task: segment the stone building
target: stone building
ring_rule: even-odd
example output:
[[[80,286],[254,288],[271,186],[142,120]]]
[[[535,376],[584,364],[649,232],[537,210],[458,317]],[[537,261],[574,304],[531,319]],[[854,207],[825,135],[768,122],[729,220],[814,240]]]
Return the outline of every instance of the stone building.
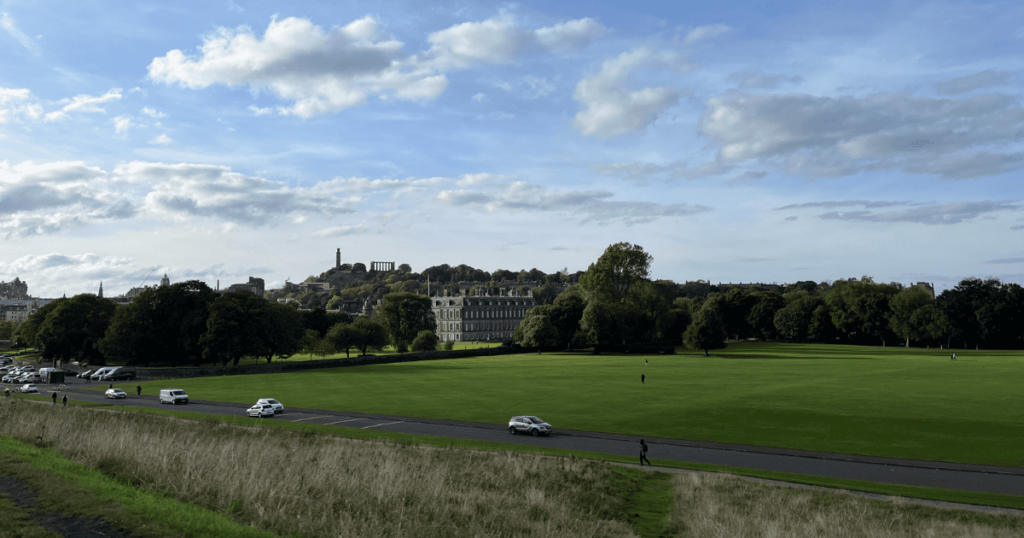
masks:
[[[248,291],[262,298],[264,297],[265,287],[264,279],[250,276],[247,283],[239,283],[233,284],[221,291],[217,290],[221,293],[227,293],[235,291]]]
[[[525,296],[519,294],[514,290],[509,291],[501,290],[497,296],[480,293],[476,295],[461,294],[457,295],[444,294],[431,297],[432,309],[436,319],[438,339],[443,342],[500,341],[510,340],[516,328],[522,323],[527,311],[537,305],[531,291]]]
[[[0,299],[25,300],[30,299],[30,298],[27,292],[27,283],[20,280],[19,276],[15,278],[12,282],[0,282]]]

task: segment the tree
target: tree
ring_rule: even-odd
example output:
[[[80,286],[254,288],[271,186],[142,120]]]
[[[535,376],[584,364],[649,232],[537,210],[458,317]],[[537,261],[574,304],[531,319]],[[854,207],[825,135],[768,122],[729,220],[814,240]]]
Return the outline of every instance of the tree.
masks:
[[[559,344],[571,349],[573,345],[583,339],[580,333],[580,325],[586,303],[577,286],[570,286],[555,298],[548,315],[558,334]]]
[[[0,340],[9,340],[13,338],[14,333],[17,328],[17,324],[13,321],[0,321]]]
[[[826,327],[820,316],[828,314],[828,309],[825,302],[820,296],[813,295],[804,288],[795,288],[783,296],[787,305],[777,311],[774,322],[776,328],[783,337],[798,341],[823,338],[828,335],[830,323]]]
[[[623,303],[635,285],[648,278],[649,268],[653,257],[645,252],[641,246],[628,243],[620,242],[609,246],[595,264],[590,265],[587,272],[580,279],[581,288],[587,293],[588,298],[593,297],[606,302],[615,303]]]
[[[37,336],[39,328],[48,316],[52,312],[61,304],[69,299],[61,298],[50,302],[40,308],[20,324],[15,334],[14,338],[23,344],[30,347],[38,347],[40,346]]]
[[[930,303],[916,310],[912,315],[910,321],[910,325],[916,329],[918,339],[939,340],[949,335],[951,330],[951,324],[943,311],[937,307],[934,303]]]
[[[368,349],[379,349],[386,345],[388,341],[387,332],[384,326],[376,319],[365,316],[359,316],[352,324],[355,334],[355,339],[352,345],[359,349],[364,356]]]
[[[701,349],[705,351],[705,356],[709,355],[708,350],[713,349],[721,349],[725,347],[726,331],[721,315],[721,296],[717,294],[711,294],[694,317],[693,321],[684,334],[683,339],[687,346],[693,349]]]
[[[381,305],[374,310],[374,318],[378,320],[385,329],[390,343],[397,346],[401,342],[410,343],[420,331],[427,330],[436,332],[436,320],[431,308],[431,299],[426,296],[401,292],[384,295]]]
[[[301,350],[302,346],[303,331],[300,313],[294,308],[286,304],[266,303],[261,317],[262,327],[260,333],[260,340],[259,353],[269,364],[275,354],[283,359],[287,358]]]
[[[306,329],[300,341],[301,350],[306,353],[312,358],[313,354],[316,352],[321,340],[321,339],[316,331],[312,329]]]
[[[346,354],[346,358],[350,358],[350,349],[355,346],[358,340],[357,330],[350,323],[338,323],[328,331],[326,338],[330,341],[334,348],[338,350],[343,350]]]
[[[774,322],[776,313],[785,306],[785,301],[780,293],[773,291],[762,291],[758,290],[753,295],[756,299],[747,317],[747,321],[757,338],[766,339],[771,339],[776,337],[777,333],[777,329]]]
[[[419,332],[413,340],[411,346],[412,351],[414,352],[437,351],[438,337],[434,332],[429,330],[424,330]]]
[[[923,327],[914,322],[924,321],[921,317],[914,319],[914,315],[917,311],[925,306],[932,304],[933,300],[930,293],[919,287],[913,286],[902,290],[890,298],[889,303],[891,311],[889,319],[891,329],[899,336],[905,340],[905,347],[909,348],[910,339],[918,340],[926,337],[926,332]]]
[[[864,341],[871,339],[879,339],[884,347],[887,338],[891,333],[889,326],[889,298],[898,292],[894,287],[883,284],[876,284],[870,277],[864,277],[859,281],[836,281],[825,297],[831,313],[833,324],[848,337]]]
[[[589,345],[597,347],[621,343],[621,334],[618,323],[614,316],[612,308],[600,302],[588,302],[581,317],[580,330],[582,335],[583,345]]]
[[[411,273],[412,269],[410,265],[406,264],[403,263],[398,266],[398,270],[401,272],[406,273]]]
[[[677,297],[673,301],[666,313],[659,319],[658,324],[659,337],[663,339],[677,339],[681,340],[683,334],[692,322],[693,317],[692,310],[693,312],[692,300],[685,297]]]
[[[91,364],[104,364],[104,358],[97,345],[104,335],[117,308],[116,304],[108,299],[100,298],[90,294],[82,294],[61,302],[50,312],[39,326],[36,336],[39,345],[43,347],[42,357],[50,361],[56,357],[86,361]]]
[[[218,297],[210,306],[210,313],[207,323],[207,330],[200,340],[204,348],[203,357],[208,361],[226,365],[230,362],[236,366],[243,357],[257,356],[262,350],[261,331],[263,327],[262,318],[267,302],[248,291],[234,291]]]
[[[536,347],[539,355],[543,346],[556,346],[559,342],[559,336],[558,331],[548,315],[541,314],[526,317],[520,327],[521,331],[516,331],[521,335],[520,344],[526,347]]]

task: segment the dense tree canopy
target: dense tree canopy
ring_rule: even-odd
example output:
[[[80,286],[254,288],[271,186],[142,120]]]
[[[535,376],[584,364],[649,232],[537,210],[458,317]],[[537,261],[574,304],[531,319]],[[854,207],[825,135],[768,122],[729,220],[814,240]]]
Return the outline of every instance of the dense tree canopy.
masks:
[[[98,343],[103,337],[113,317],[117,306],[110,300],[97,297],[91,294],[81,294],[66,300],[59,301],[40,324],[36,336],[37,343],[43,348],[42,357],[50,360],[61,357],[67,360],[85,361],[91,364],[105,364],[104,357],[98,348]]]
[[[402,292],[385,295],[382,304],[377,307],[374,312],[374,318],[379,321],[386,331],[390,343],[397,346],[401,343],[409,344],[419,332],[425,330],[436,331],[436,325],[435,318],[431,310],[431,302],[430,297]]]

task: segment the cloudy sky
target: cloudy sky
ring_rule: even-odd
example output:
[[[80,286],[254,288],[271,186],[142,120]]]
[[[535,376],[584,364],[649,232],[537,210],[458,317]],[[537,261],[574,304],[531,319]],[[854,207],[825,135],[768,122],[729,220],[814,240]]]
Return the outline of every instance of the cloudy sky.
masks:
[[[441,263],[496,269],[584,270],[612,242],[640,243],[654,258],[652,276],[677,281],[786,282],[872,276],[878,281],[929,281],[944,290],[968,275],[1024,283],[1024,4],[1017,2],[593,2],[260,2],[247,0],[133,3],[0,0],[0,280],[24,279],[35,297],[94,291],[102,279],[108,297],[167,273],[173,281],[197,279],[222,286],[258,275],[274,288],[333,267],[336,247],[346,262],[395,261],[419,270]]]

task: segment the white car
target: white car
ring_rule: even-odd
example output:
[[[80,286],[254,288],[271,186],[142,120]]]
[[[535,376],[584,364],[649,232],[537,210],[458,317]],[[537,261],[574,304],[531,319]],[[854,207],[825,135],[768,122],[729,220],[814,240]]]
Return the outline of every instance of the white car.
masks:
[[[115,399],[126,399],[127,395],[122,389],[112,388],[105,391],[106,398]]]
[[[269,398],[259,399],[256,403],[256,405],[271,405],[274,410],[275,414],[284,413],[284,406],[280,402],[275,399]]]
[[[250,417],[254,417],[258,418],[271,417],[275,416],[274,408],[269,404],[257,404],[247,409],[246,414]]]
[[[17,390],[21,393],[37,393],[39,392],[35,384],[26,384],[21,387]]]
[[[528,433],[535,437],[542,435],[549,435],[552,431],[552,426],[536,416],[517,416],[511,418],[509,422],[509,430],[510,434],[514,435],[518,433]]]

